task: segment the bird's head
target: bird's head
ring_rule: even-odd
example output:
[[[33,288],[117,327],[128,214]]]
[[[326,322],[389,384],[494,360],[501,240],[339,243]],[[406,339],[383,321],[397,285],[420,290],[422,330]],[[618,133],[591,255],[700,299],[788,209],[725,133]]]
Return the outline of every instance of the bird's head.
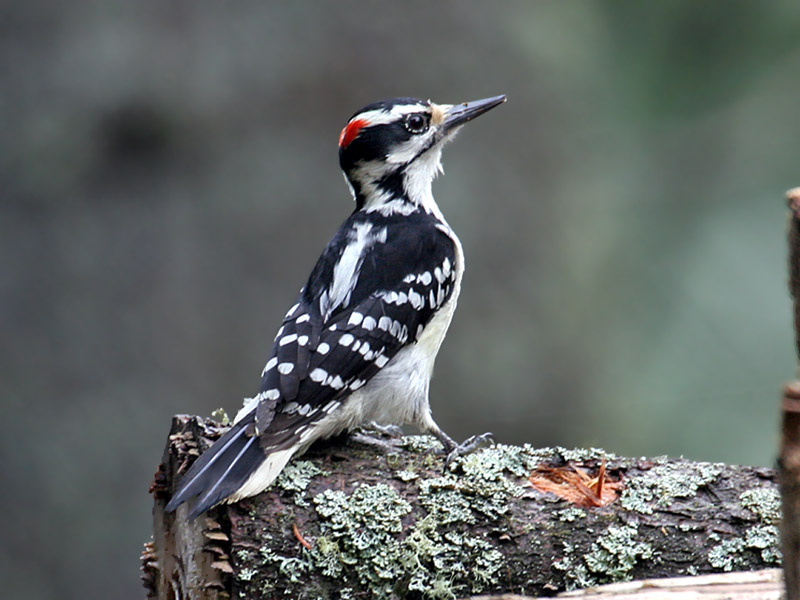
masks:
[[[359,209],[382,210],[390,201],[426,207],[434,206],[430,190],[432,180],[441,170],[441,150],[444,144],[455,135],[462,125],[505,101],[507,97],[500,96],[452,105],[435,103],[411,98],[400,98],[374,103],[357,112],[342,130],[339,139],[340,163]]]

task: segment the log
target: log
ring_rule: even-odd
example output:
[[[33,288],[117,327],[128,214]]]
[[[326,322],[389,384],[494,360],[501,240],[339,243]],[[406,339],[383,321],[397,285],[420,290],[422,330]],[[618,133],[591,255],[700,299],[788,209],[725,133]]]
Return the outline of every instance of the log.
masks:
[[[581,600],[781,600],[784,590],[782,570],[777,568],[758,571],[738,572],[673,578],[651,579],[611,584],[558,594],[557,598],[577,598]],[[495,596],[476,596],[470,600],[537,600],[536,598],[511,594],[504,594]]]
[[[232,505],[218,506],[192,522],[186,519],[186,505],[169,515],[163,509],[183,471],[224,429],[216,422],[196,417],[174,417],[167,447],[151,490],[154,496],[154,537],[143,553],[143,577],[149,598],[169,599],[182,598],[453,598],[479,594],[545,595],[612,582],[774,567],[780,561],[778,528],[780,505],[776,474],[772,469],[697,462],[674,458],[630,459],[593,449],[538,448],[497,444],[457,460],[444,472],[438,442],[429,436],[337,438],[311,448],[307,454],[292,461],[269,491]]]
[[[559,597],[576,598],[583,600],[762,600],[780,600],[783,592],[782,569],[768,569],[763,571],[727,573],[723,574],[649,580],[612,584],[592,589],[560,594]]]

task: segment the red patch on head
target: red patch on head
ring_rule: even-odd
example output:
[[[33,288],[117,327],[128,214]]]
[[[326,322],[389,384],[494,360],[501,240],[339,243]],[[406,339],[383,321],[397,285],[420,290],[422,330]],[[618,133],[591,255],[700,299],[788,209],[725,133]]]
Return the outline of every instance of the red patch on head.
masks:
[[[341,132],[339,138],[339,147],[342,149],[346,148],[357,136],[361,129],[369,123],[364,119],[357,119],[350,122]]]

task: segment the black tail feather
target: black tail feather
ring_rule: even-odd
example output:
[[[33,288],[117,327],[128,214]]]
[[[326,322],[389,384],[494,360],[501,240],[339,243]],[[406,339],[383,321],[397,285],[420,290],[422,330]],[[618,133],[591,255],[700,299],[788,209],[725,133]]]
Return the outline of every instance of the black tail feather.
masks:
[[[172,512],[185,502],[196,496],[201,496],[189,512],[189,518],[193,519],[237,491],[264,460],[265,455],[256,437],[248,436],[245,430],[253,419],[249,415],[233,426],[195,461],[181,481],[180,486],[164,509],[168,512]]]

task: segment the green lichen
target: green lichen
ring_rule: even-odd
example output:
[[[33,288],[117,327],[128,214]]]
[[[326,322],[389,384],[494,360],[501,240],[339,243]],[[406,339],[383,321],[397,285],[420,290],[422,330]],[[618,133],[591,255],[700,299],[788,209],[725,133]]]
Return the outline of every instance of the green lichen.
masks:
[[[651,559],[655,553],[649,544],[637,540],[638,528],[632,525],[621,526],[609,526],[605,533],[598,538],[586,555],[579,555],[572,544],[565,543],[561,557],[553,563],[553,567],[564,572],[567,589],[579,589],[594,586],[602,583],[632,580],[635,567],[639,561]]]
[[[712,548],[708,556],[709,562],[713,567],[727,571],[755,564],[753,553],[758,553],[763,563],[781,564],[780,539],[778,527],[781,516],[780,497],[777,489],[764,487],[743,491],[739,497],[740,504],[758,519],[758,523],[747,529],[742,537],[723,540]]]
[[[476,519],[470,499],[463,494],[458,488],[458,481],[455,476],[449,475],[444,477],[426,479],[420,482],[420,502],[430,516],[443,526],[452,523],[459,523],[474,524]]]
[[[281,472],[274,484],[276,486],[284,490],[296,492],[294,500],[298,506],[306,506],[305,491],[311,481],[315,476],[323,474],[323,471],[316,466],[313,462],[306,460],[298,460],[289,463]]]
[[[236,551],[236,555],[238,562],[242,564],[246,564],[250,559],[251,553],[247,550],[241,549]]]
[[[739,537],[735,539],[725,540],[715,546],[709,551],[708,560],[712,567],[726,571],[731,571],[744,565],[745,561],[742,553],[745,548],[745,541]]]
[[[288,464],[281,472],[276,481],[276,485],[282,489],[289,491],[302,491],[306,490],[312,478],[323,473],[313,462],[306,460],[296,460]]]
[[[403,448],[414,453],[425,453],[435,451],[442,451],[442,444],[433,436],[427,435],[412,435],[410,436],[404,436],[401,441]]]
[[[250,581],[253,577],[257,575],[258,573],[257,569],[249,568],[244,568],[238,572],[236,576],[239,580],[244,581]]]
[[[319,536],[316,540],[312,551],[312,555],[316,568],[320,570],[323,575],[330,577],[339,577],[343,569],[343,563],[339,547],[338,542],[326,536]]]
[[[400,470],[395,473],[396,477],[401,480],[407,482],[419,478],[419,474],[411,470]]]
[[[315,546],[316,563],[329,573],[341,573],[341,569],[346,566],[352,568],[356,572],[360,583],[369,587],[373,594],[385,597],[391,595],[397,580],[402,574],[402,566],[396,563],[396,535],[403,530],[402,518],[411,512],[411,507],[392,487],[385,484],[360,485],[349,495],[342,491],[327,490],[313,498],[317,513],[323,519],[321,523],[323,534],[328,540],[327,548],[319,549],[319,545]],[[338,560],[340,567],[334,565],[333,560]]]
[[[224,408],[217,408],[211,412],[211,418],[219,422],[222,426],[227,426],[231,424],[230,418]]]
[[[748,490],[742,493],[739,497],[742,506],[752,512],[762,521],[767,524],[774,525],[779,524],[781,517],[781,502],[779,493],[777,489],[764,487]]]
[[[780,564],[782,556],[780,550],[780,535],[778,527],[774,525],[757,525],[747,530],[745,534],[745,543],[747,547],[760,551],[762,560],[767,563]]]
[[[508,512],[511,498],[518,496],[524,492],[524,488],[505,475],[509,472],[518,477],[526,477],[529,472],[523,450],[513,446],[498,445],[463,457],[456,461],[456,467],[462,471],[458,474],[449,472],[440,477],[427,479],[420,482],[420,502],[439,523],[444,524],[461,522],[472,524],[486,519],[497,520]]]
[[[565,448],[560,446],[536,448],[526,443],[520,449],[528,459],[528,467],[533,468],[543,462],[582,462],[604,460],[613,460],[618,457],[614,454],[599,448]]]
[[[409,467],[394,473],[399,480],[418,488],[418,504],[424,511],[417,521],[407,522],[412,508],[392,486],[383,483],[358,485],[351,492],[327,490],[315,496],[312,500],[319,518],[320,535],[313,541],[313,549],[302,552],[302,559],[308,567],[353,588],[365,588],[376,598],[403,596],[406,590],[420,592],[424,597],[444,599],[481,591],[496,585],[503,565],[503,556],[485,535],[470,533],[469,524],[501,523],[507,514],[511,498],[522,494],[525,489],[516,480],[529,474],[530,456],[520,447],[498,446],[479,451],[454,461],[453,471],[432,478],[421,477],[419,468]],[[437,444],[428,436],[415,436],[411,445],[427,454]],[[262,555],[265,560],[279,566],[282,573],[294,565],[266,550]],[[425,461],[423,457],[413,459],[419,465]]]
[[[576,507],[569,507],[556,512],[556,516],[560,521],[565,522],[574,522],[580,519],[586,518],[587,514],[586,510]]]
[[[553,563],[553,567],[565,573],[566,590],[581,589],[593,586],[598,584],[597,578],[590,574],[586,565],[583,561],[582,556],[576,555],[575,548],[572,544],[565,542],[561,557]]]
[[[259,551],[265,564],[273,563],[277,565],[280,573],[286,581],[293,583],[301,582],[305,580],[305,576],[308,572],[311,566],[305,558],[281,556],[272,551],[269,547],[264,546]]]
[[[708,463],[683,463],[677,464],[664,462],[652,468],[642,475],[628,479],[620,500],[622,506],[628,510],[638,512],[642,514],[652,514],[655,509],[669,507],[676,498],[688,498],[694,496],[698,489],[713,482],[721,473],[723,465]]]
[[[648,544],[637,540],[638,528],[632,525],[624,525],[622,526],[610,526],[606,532],[593,544],[589,553],[585,556],[584,560],[589,571],[597,575],[600,581],[626,581],[633,578],[633,570],[639,560],[651,559],[654,553],[652,547]]]
[[[743,537],[734,538],[723,540],[709,551],[708,560],[712,567],[726,571],[761,564],[753,558],[753,552],[758,552],[762,563],[780,564],[782,557],[780,550],[780,539],[779,530],[776,525],[756,525],[746,530]]]
[[[612,460],[618,458],[613,454],[599,448],[582,448],[568,449],[560,447],[556,447],[555,449],[567,462],[582,462],[592,460]]]
[[[741,505],[755,515],[760,522],[747,530],[744,537],[744,547],[759,551],[763,561],[767,563],[780,564],[782,556],[780,549],[780,535],[778,527],[781,517],[781,503],[779,491],[775,488],[768,488],[764,487],[748,490],[739,495]]]
[[[420,495],[422,505],[429,508],[428,515],[403,531],[402,519],[411,512],[411,507],[392,487],[382,484],[358,486],[349,496],[343,492],[327,490],[314,498],[323,533],[310,553],[313,564],[328,576],[341,577],[346,569],[355,572],[359,584],[368,588],[374,597],[390,597],[401,589],[418,591],[431,598],[450,598],[460,591],[480,591],[493,580],[502,564],[502,556],[486,539],[443,529],[444,525],[468,518],[474,519],[468,503],[456,501],[459,479],[449,474],[445,477],[422,481]],[[447,497],[453,502],[436,503]],[[454,502],[458,502],[458,510],[453,511]]]

